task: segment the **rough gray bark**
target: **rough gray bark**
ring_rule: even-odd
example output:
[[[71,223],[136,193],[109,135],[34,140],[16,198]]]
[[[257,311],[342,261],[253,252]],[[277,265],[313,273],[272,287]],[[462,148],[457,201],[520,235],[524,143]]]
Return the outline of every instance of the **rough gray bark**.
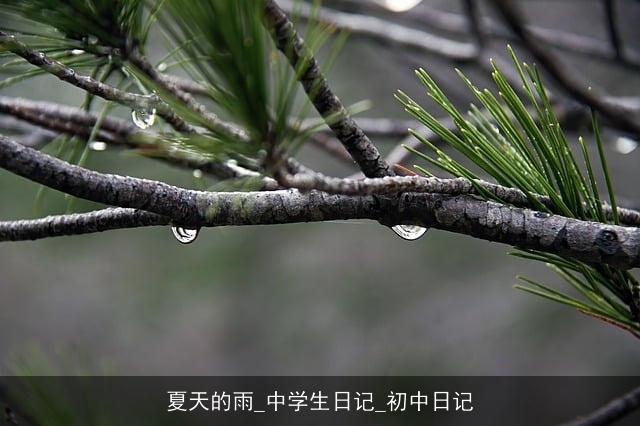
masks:
[[[0,167],[50,187],[81,198],[115,206],[144,210],[165,217],[160,219],[142,214],[138,219],[140,223],[173,224],[189,227],[272,224],[353,219],[374,219],[385,225],[412,224],[465,234],[522,248],[554,253],[591,263],[600,262],[623,269],[640,266],[640,229],[578,220],[483,200],[473,195],[451,195],[443,193],[402,192],[364,195],[341,195],[315,191],[302,192],[293,189],[287,190],[251,192],[206,192],[189,190],[150,180],[99,173],[76,166],[21,145],[5,137],[0,137]],[[64,220],[55,217],[21,223],[25,233],[22,237],[11,222],[0,222],[0,240],[33,239],[30,228],[47,229],[54,233],[61,227]],[[102,229],[114,229],[102,215]],[[135,219],[123,224],[129,227],[136,225]],[[94,217],[89,216],[81,220],[96,221]],[[113,221],[123,220],[115,216]]]
[[[265,0],[265,17],[267,26],[272,32],[273,38],[280,51],[287,57],[293,68],[297,71],[299,80],[312,103],[318,112],[326,119],[331,119],[327,123],[366,176],[371,177],[394,176],[394,172],[391,168],[382,158],[378,150],[368,137],[349,115],[339,99],[332,91],[316,60],[310,53],[288,17],[275,1]]]

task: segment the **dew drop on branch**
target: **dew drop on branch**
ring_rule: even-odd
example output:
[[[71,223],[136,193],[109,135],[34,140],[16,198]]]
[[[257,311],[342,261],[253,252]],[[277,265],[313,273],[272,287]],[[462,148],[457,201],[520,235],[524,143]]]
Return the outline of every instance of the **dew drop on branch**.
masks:
[[[198,228],[193,229],[191,228],[187,228],[176,226],[172,226],[172,231],[174,236],[180,243],[184,244],[188,244],[193,242],[197,237],[199,233],[200,229]]]
[[[422,227],[414,225],[397,225],[390,227],[397,235],[406,240],[416,240],[423,236],[427,232],[429,228]]]
[[[133,122],[138,128],[142,129],[146,129],[154,124],[156,116],[156,108],[150,109],[136,109],[132,110],[132,114],[131,114]]]

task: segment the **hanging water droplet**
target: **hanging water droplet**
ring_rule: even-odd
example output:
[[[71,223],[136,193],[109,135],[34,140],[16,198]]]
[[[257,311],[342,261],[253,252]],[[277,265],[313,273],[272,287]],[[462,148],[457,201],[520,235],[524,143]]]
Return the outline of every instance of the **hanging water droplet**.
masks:
[[[150,109],[136,109],[132,110],[132,119],[135,125],[140,128],[145,129],[153,125],[155,121],[156,113],[156,108]]]
[[[83,54],[86,52],[82,49],[72,49],[70,53],[74,56],[78,56]]]
[[[90,149],[94,151],[103,151],[107,149],[107,145],[105,142],[99,141],[92,141],[89,145],[89,149]]]
[[[165,72],[167,70],[168,66],[165,62],[162,62],[158,64],[156,68],[158,72]]]
[[[187,228],[176,226],[172,226],[172,231],[174,236],[180,243],[184,244],[188,244],[193,242],[197,237],[199,233],[200,228],[191,229],[193,228]]]
[[[419,4],[423,0],[375,0],[376,2],[392,12],[403,12],[411,9]]]
[[[390,227],[397,235],[406,240],[416,240],[423,236],[427,232],[429,228],[422,227],[414,225],[397,225]]]
[[[628,154],[632,152],[637,148],[638,144],[639,143],[635,140],[625,136],[621,136],[616,139],[615,143],[615,147],[616,151],[622,154]]]
[[[194,178],[198,179],[202,178],[203,174],[202,170],[198,169],[194,169],[192,173],[192,174]]]

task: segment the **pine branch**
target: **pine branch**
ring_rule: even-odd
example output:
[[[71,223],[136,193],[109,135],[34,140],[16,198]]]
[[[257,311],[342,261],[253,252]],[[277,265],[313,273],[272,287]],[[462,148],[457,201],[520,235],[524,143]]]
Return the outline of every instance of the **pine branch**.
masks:
[[[425,51],[426,53],[439,55],[455,61],[469,61],[477,58],[478,50],[475,45],[443,37],[421,30],[412,28],[373,16],[338,11],[327,7],[322,7],[320,15],[321,19],[329,22],[339,28],[346,29],[350,32],[385,41]],[[299,13],[307,19],[312,16],[312,8],[305,3],[298,5],[291,1],[282,1],[283,9]]]
[[[299,80],[312,103],[339,139],[367,177],[393,176],[394,172],[391,168],[382,158],[374,144],[350,116],[339,99],[332,91],[316,60],[311,53],[287,16],[274,0],[265,0],[265,13],[266,23],[279,50],[285,55],[296,72]]]
[[[561,426],[602,426],[611,424],[640,408],[640,386],[624,395],[611,401],[609,403],[590,414],[567,423]]]
[[[438,37],[423,28],[430,27],[438,31],[453,34],[459,37],[469,37],[470,22],[473,18],[460,13],[442,11],[426,5],[403,14],[407,19],[417,23],[419,28],[411,28],[386,19],[339,11],[328,7],[322,7],[320,15],[322,19],[341,29],[347,29],[351,33],[409,48],[421,50],[428,54],[435,54],[451,60],[472,60],[479,57],[477,49],[469,43],[461,43],[451,39]],[[541,41],[555,48],[609,61],[613,56],[620,65],[633,69],[640,67],[640,53],[627,47],[623,56],[617,57],[611,43],[600,40],[596,38],[552,28],[526,24],[526,28]],[[473,26],[481,27],[485,39],[499,39],[514,40],[513,34],[500,22],[490,16],[481,16]],[[304,4],[294,9],[303,18],[308,19],[311,15],[311,8]],[[294,11],[293,1],[281,1],[283,8],[289,12]],[[472,0],[466,3],[473,5],[477,3]],[[477,34],[471,33],[475,36],[477,42]]]
[[[67,215],[50,216],[38,219],[0,222],[0,241],[14,241],[35,240],[50,237],[87,234],[117,229],[153,226],[169,225],[171,219],[141,210],[121,208],[106,208],[106,209],[85,213],[79,213]]]
[[[27,45],[16,39],[16,37],[0,30],[0,47],[10,51],[26,60],[30,63],[55,76],[62,80],[98,97],[124,105],[136,110],[141,108],[148,109],[156,108],[156,113],[177,130],[191,133],[195,130],[173,111],[170,107],[156,95],[140,95],[124,91],[94,79],[89,76],[79,74],[71,68],[56,60],[49,57],[43,53],[29,48]]]
[[[99,122],[100,128],[97,132],[95,139],[116,146],[124,146],[135,149],[150,149],[154,147],[154,139],[161,143],[156,134],[141,130],[128,121],[107,116],[98,121],[98,114],[89,112],[76,108],[49,102],[0,96],[0,113],[4,113],[49,130],[86,138],[91,134],[95,125]],[[196,158],[192,156],[181,156],[176,152],[165,151],[161,156],[152,157],[158,160],[173,165],[184,167],[191,170],[196,169],[221,179],[229,179],[256,175],[250,171],[225,161],[213,161],[206,158]],[[262,184],[258,189],[268,190],[276,189],[277,185],[272,179],[264,177]]]
[[[329,177],[319,173],[304,171],[296,174],[282,174],[280,183],[284,186],[306,191],[314,189],[333,194],[352,195],[392,195],[407,192],[432,193],[451,195],[467,194],[472,195],[481,195],[477,189],[478,185],[506,204],[521,207],[534,208],[533,204],[524,192],[516,188],[510,188],[477,179],[472,182],[464,178],[445,179],[436,177],[408,176],[399,176],[378,178],[348,179]],[[631,209],[617,208],[620,224],[631,226],[640,227],[640,212]],[[553,208],[553,204],[549,196],[535,195],[534,198],[543,205],[549,208]],[[602,208],[605,214],[610,219],[614,218],[611,206],[603,204]]]
[[[286,190],[259,192],[205,192],[189,190],[150,180],[99,173],[75,166],[0,136],[0,167],[39,183],[75,196],[109,205],[143,210],[170,218],[173,224],[188,227],[295,223],[301,222],[356,219],[376,220],[385,225],[412,224],[466,234],[474,237],[507,244],[521,248],[553,253],[591,263],[603,263],[617,268],[626,269],[640,266],[640,229],[577,220],[482,200],[472,195],[451,196],[442,194],[405,192],[393,197],[374,195],[333,195],[316,191],[303,193],[296,190]],[[10,226],[3,222],[2,227]]]
[[[0,113],[7,114],[43,128],[61,133],[65,133],[78,136],[87,137],[91,134],[92,129],[98,122],[98,115],[89,112],[56,103],[41,101],[33,101],[29,99],[0,96]],[[106,116],[100,120],[100,127],[96,139],[116,145],[126,145],[127,137],[141,130],[130,122]]]

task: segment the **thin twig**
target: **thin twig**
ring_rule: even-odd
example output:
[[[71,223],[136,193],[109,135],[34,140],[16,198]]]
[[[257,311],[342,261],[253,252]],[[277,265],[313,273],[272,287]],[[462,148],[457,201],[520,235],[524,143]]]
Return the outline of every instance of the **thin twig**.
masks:
[[[585,416],[564,424],[561,426],[602,426],[609,425],[622,418],[634,411],[640,409],[640,386],[620,397],[615,399],[592,413]]]
[[[88,137],[98,121],[98,115],[80,109],[55,103],[42,101],[34,101],[29,99],[0,96],[0,113],[11,115],[43,128],[55,131],[84,137]],[[141,130],[129,122],[111,117],[103,117],[100,121],[100,127],[96,139],[118,145],[126,144],[126,138]]]
[[[166,142],[161,136],[140,129],[128,121],[111,117],[103,117],[100,121],[97,114],[72,107],[49,102],[0,96],[0,113],[8,114],[49,130],[86,138],[91,134],[95,125],[99,122],[101,126],[96,135],[96,140],[102,141],[114,146],[124,146],[136,149],[143,155],[161,150],[161,154],[152,157],[172,165],[181,166],[192,170],[197,169],[221,179],[229,179],[247,176],[250,171],[224,161],[217,161],[191,156],[182,156],[179,151],[163,149]],[[272,190],[278,187],[272,179],[264,177],[260,189],[267,190]],[[54,135],[49,134],[49,138],[42,141],[44,143],[49,142]]]
[[[371,38],[422,50],[434,54],[458,61],[469,61],[477,58],[478,51],[475,45],[471,43],[461,42],[432,34],[423,30],[412,28],[392,22],[386,19],[359,14],[342,12],[322,7],[320,11],[320,19],[330,23],[338,28],[347,30],[352,33],[366,36]],[[282,1],[283,9],[298,13],[308,20],[313,14],[312,7],[306,4],[296,4],[290,1]]]
[[[66,215],[50,216],[38,219],[0,222],[0,241],[16,241],[35,240],[50,237],[87,234],[110,230],[152,226],[165,226],[171,223],[170,218],[141,210],[122,208],[106,208],[106,209],[85,213],[79,213]]]
[[[208,90],[204,86],[193,80],[174,75],[168,74],[162,74],[162,80],[166,82],[167,85],[176,87],[180,90],[197,96],[209,96],[210,94]]]
[[[332,91],[315,58],[306,46],[287,16],[274,0],[265,0],[265,23],[270,30],[278,48],[289,60],[312,103],[339,139],[367,177],[393,176],[394,172],[391,168],[382,158],[376,147],[351,117],[339,99]]]
[[[475,0],[463,0],[463,5],[464,9],[469,21],[469,28],[474,40],[477,44],[478,51],[482,51],[486,44],[485,35],[482,29],[482,22],[478,7],[478,2]]]
[[[386,18],[375,18],[369,19],[360,15],[340,11],[322,6],[320,15],[322,19],[340,28],[348,29],[351,33],[362,35],[375,39],[394,43],[457,60],[471,60],[480,56],[471,44],[448,45],[451,40],[436,36],[420,28],[427,27],[461,36],[467,36],[469,32],[469,19],[461,14],[437,10],[436,8],[424,6],[403,15],[415,22],[416,28],[407,29],[407,25],[401,25]],[[610,44],[595,38],[552,28],[547,28],[534,25],[526,25],[527,29],[539,39],[549,45],[562,50],[607,60],[615,58],[620,65],[635,69],[640,68],[640,53],[627,48],[623,57],[616,58]],[[485,38],[513,39],[513,33],[509,31],[499,22],[488,16],[478,18],[478,26],[482,28]],[[303,18],[308,19],[311,15],[311,8],[305,5],[294,8],[292,1],[282,1],[283,8],[289,12],[296,11]],[[359,25],[359,18],[366,24]],[[425,43],[424,40],[432,40],[432,43]],[[468,0],[475,5],[478,1]],[[446,40],[443,45],[439,40]],[[395,31],[387,31],[388,27]],[[364,2],[361,7],[367,7]]]
[[[606,24],[608,34],[611,45],[617,59],[623,58],[623,51],[622,40],[621,36],[619,32],[614,1],[615,0],[604,0]]]
[[[175,79],[168,78],[161,73],[159,73],[147,59],[133,52],[126,57],[131,63],[143,72],[150,78],[182,102],[188,108],[203,118],[211,131],[230,139],[245,143],[249,143],[249,137],[247,133],[231,124],[222,120],[215,114],[207,110],[205,106],[197,101],[189,92],[183,90],[175,81]]]
[[[186,132],[194,132],[193,128],[174,112],[169,105],[156,95],[141,95],[124,91],[94,79],[89,76],[79,74],[71,68],[41,52],[31,49],[12,35],[0,31],[0,45],[26,60],[30,63],[57,77],[61,80],[69,83],[87,92],[107,100],[121,104],[133,109],[156,109],[157,114],[170,124],[175,130]]]
[[[54,139],[58,134],[55,132],[45,129],[39,127],[30,123],[11,116],[0,116],[0,127],[3,131],[13,135],[21,144],[35,148],[42,146]]]
[[[640,52],[628,49],[623,57],[616,58],[615,53],[612,49],[610,43],[596,38],[552,28],[538,26],[531,24],[525,24],[525,28],[541,41],[555,48],[566,51],[606,60],[617,59],[618,64],[636,69],[640,66]],[[464,35],[468,34],[468,22],[467,18],[458,13],[440,11],[433,7],[422,7],[412,12],[422,25],[427,25],[438,30]],[[513,39],[513,33],[507,30],[503,24],[488,16],[484,16],[479,20],[484,32],[488,37],[505,39],[509,40]]]

